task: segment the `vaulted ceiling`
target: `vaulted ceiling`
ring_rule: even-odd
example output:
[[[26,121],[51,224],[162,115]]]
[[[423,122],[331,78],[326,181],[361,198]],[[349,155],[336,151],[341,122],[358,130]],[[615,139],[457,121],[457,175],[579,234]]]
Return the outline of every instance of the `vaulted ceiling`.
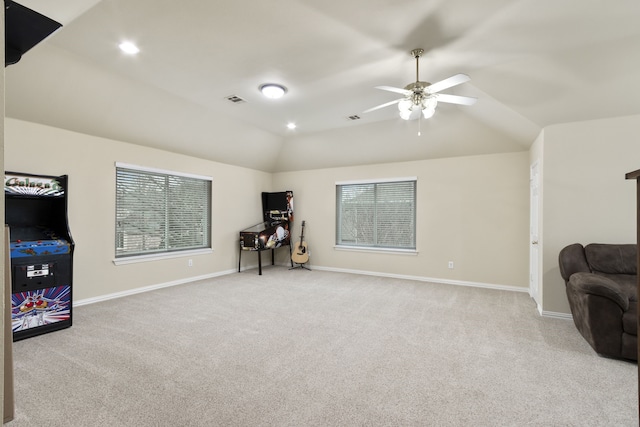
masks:
[[[21,0],[17,2],[62,23],[63,27],[6,69],[6,116],[230,164],[272,172],[526,150],[544,127],[555,124],[640,113],[640,2],[636,0],[576,0],[550,1],[528,0],[270,0],[181,0]],[[415,80],[415,62],[409,52],[416,47],[426,50],[420,62],[420,80],[435,82],[458,73],[468,74],[472,80],[443,92],[479,98],[473,107],[441,103],[431,120],[401,121],[394,106],[362,114],[365,109],[396,99],[398,95],[373,88],[382,85],[402,87]],[[270,81],[287,86],[287,94],[279,100],[264,99],[257,87]],[[142,51],[136,56],[126,56],[117,47],[123,39],[135,42]],[[226,99],[233,94],[246,102],[233,103]],[[298,124],[295,130],[286,129],[288,121]]]

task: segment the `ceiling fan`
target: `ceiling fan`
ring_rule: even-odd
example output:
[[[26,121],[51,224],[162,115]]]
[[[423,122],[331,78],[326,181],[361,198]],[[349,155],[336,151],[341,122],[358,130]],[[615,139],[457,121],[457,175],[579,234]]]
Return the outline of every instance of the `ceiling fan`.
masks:
[[[416,82],[408,84],[404,89],[387,86],[378,86],[375,88],[404,95],[404,97],[382,104],[364,111],[366,113],[393,105],[397,103],[401,118],[407,120],[417,119],[422,116],[426,119],[432,117],[435,111],[438,102],[442,102],[463,105],[473,105],[477,100],[477,98],[439,93],[441,91],[466,82],[470,80],[469,76],[465,74],[458,74],[432,84],[425,82],[419,80],[419,58],[424,53],[424,49],[413,49],[410,54],[416,59]]]

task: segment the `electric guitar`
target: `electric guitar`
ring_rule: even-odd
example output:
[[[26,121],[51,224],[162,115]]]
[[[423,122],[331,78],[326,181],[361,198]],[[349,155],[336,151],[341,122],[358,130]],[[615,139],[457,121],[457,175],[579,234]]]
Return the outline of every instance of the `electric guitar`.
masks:
[[[295,246],[292,253],[291,258],[294,263],[299,264],[304,264],[308,262],[309,258],[309,254],[307,248],[307,244],[304,240],[304,233],[305,221],[302,221],[302,229],[301,233],[300,240]]]

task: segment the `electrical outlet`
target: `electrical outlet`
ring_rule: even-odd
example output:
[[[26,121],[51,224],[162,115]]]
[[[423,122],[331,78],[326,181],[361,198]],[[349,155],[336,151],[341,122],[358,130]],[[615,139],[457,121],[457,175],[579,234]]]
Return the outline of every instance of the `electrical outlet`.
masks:
[[[454,263],[453,261],[449,261],[448,263],[448,267],[449,269],[453,269],[454,267]]]
[[[193,266],[193,261],[194,260],[190,259],[188,261],[188,266],[191,267]]]

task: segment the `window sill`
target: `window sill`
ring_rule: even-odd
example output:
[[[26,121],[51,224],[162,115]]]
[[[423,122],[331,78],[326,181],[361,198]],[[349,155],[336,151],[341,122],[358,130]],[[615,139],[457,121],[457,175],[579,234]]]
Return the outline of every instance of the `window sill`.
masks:
[[[335,250],[344,251],[360,252],[371,253],[380,253],[398,255],[418,255],[418,251],[415,249],[404,249],[382,248],[354,246],[335,245],[334,248]]]
[[[122,265],[145,262],[184,257],[198,255],[213,253],[213,249],[208,248],[206,249],[200,249],[183,251],[163,253],[144,255],[132,256],[114,259],[113,262],[116,265]]]

